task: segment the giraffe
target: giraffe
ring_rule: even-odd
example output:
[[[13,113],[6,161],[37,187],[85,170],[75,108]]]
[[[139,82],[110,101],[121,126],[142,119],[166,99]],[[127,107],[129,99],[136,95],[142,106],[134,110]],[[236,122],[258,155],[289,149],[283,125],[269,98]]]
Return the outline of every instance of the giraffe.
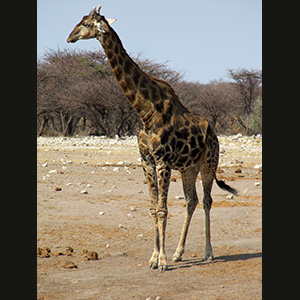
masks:
[[[185,218],[178,246],[173,256],[173,262],[181,261],[185,246],[189,226],[196,207],[199,202],[196,191],[196,179],[199,171],[202,177],[203,195],[203,206],[205,213],[205,259],[209,261],[213,259],[210,230],[210,212],[212,203],[211,190],[214,179],[220,188],[237,195],[237,190],[229,186],[223,181],[217,179],[216,173],[219,157],[219,145],[217,137],[213,129],[206,119],[197,113],[185,108],[179,100],[174,90],[168,82],[155,78],[144,73],[126,52],[117,34],[111,26],[117,20],[113,19],[107,19],[99,13],[101,6],[91,8],[90,14],[83,17],[70,34],[67,41],[73,43],[81,39],[87,39],[96,38],[101,44],[107,57],[114,75],[126,97],[142,120],[143,128],[138,135],[138,144],[141,157],[143,170],[148,184],[150,199],[150,213],[153,219],[154,241],[154,248],[149,263],[150,268],[165,271],[168,267],[165,245],[165,237],[167,221],[167,198],[172,170],[178,170],[181,174],[183,187],[186,203],[186,209]]]

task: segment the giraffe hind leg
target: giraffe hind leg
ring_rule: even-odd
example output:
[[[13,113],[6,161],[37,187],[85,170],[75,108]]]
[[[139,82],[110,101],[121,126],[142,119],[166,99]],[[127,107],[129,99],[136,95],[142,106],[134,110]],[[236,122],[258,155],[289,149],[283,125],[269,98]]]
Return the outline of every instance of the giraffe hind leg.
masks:
[[[210,261],[214,260],[213,259],[213,251],[211,243],[210,220],[210,213],[211,207],[213,200],[211,196],[211,192],[214,179],[215,179],[215,175],[217,164],[209,164],[205,161],[200,165],[201,169],[200,170],[202,179],[203,193],[203,208],[205,212],[205,260]]]
[[[185,245],[189,227],[193,214],[199,201],[196,192],[196,188],[195,184],[197,176],[199,171],[193,168],[186,171],[181,174],[186,203],[187,203],[186,208],[185,218],[178,246],[173,256],[173,262],[177,262],[182,260],[182,255],[184,252]]]

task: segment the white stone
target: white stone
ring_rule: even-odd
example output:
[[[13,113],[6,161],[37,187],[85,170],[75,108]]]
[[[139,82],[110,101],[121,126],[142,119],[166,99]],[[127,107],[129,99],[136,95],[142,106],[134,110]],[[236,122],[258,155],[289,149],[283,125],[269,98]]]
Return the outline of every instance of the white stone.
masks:
[[[184,196],[175,196],[175,199],[180,200],[184,199]]]
[[[100,211],[99,214],[100,215],[105,215],[105,212]]]
[[[47,173],[52,174],[57,173],[59,172],[55,169],[51,170]]]
[[[87,190],[81,190],[80,193],[83,194],[88,194]]]
[[[46,163],[42,164],[42,167],[47,167],[49,165],[47,161]]]
[[[257,164],[259,165],[255,165],[254,168],[255,169],[257,169],[262,168],[262,164]]]

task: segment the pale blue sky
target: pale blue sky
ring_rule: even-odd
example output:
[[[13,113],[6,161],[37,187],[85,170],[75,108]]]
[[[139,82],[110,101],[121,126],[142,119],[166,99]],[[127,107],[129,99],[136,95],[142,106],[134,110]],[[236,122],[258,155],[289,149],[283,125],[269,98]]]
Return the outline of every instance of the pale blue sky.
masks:
[[[211,80],[218,79],[228,80],[227,69],[245,68],[262,69],[262,0],[187,0],[183,1],[175,0],[48,0],[37,0],[37,54],[39,59],[48,48],[52,49],[77,48],[89,50],[98,50],[103,48],[97,40],[91,40],[79,41],[74,44],[68,44],[66,40],[69,34],[84,15],[87,15],[93,6],[102,5],[101,12],[106,18],[116,18],[117,22],[112,25],[118,34],[125,48],[129,54],[136,55],[140,52],[145,57],[161,62],[169,61],[168,66],[173,69],[184,72],[184,79],[190,81],[197,81],[201,83],[207,83]]]

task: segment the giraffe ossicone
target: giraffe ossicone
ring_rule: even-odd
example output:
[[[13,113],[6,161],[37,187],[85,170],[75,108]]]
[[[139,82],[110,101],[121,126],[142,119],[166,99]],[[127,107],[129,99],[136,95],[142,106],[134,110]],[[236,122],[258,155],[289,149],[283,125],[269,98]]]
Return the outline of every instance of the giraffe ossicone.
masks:
[[[99,13],[101,6],[92,9],[89,15],[83,17],[70,34],[67,41],[73,43],[81,39],[89,39],[96,38],[101,44],[108,59],[114,75],[127,99],[141,118],[143,127],[138,136],[138,144],[144,172],[149,187],[150,203],[150,212],[153,219],[154,241],[154,248],[149,263],[150,268],[159,268],[162,272],[168,268],[165,246],[165,237],[168,211],[167,204],[167,198],[172,170],[178,170],[181,174],[186,204],[185,218],[178,246],[173,257],[173,261],[181,261],[183,256],[189,226],[194,212],[199,201],[196,190],[196,178],[200,171],[202,177],[203,197],[203,206],[205,213],[205,259],[209,261],[213,259],[213,254],[210,235],[210,211],[212,202],[211,191],[214,179],[219,187],[229,192],[236,194],[236,190],[215,177],[219,159],[219,145],[217,137],[212,127],[205,118],[183,106],[174,90],[168,82],[153,77],[142,71],[139,67],[129,56],[124,48],[120,39],[117,34],[111,26],[116,19],[107,19]]]

